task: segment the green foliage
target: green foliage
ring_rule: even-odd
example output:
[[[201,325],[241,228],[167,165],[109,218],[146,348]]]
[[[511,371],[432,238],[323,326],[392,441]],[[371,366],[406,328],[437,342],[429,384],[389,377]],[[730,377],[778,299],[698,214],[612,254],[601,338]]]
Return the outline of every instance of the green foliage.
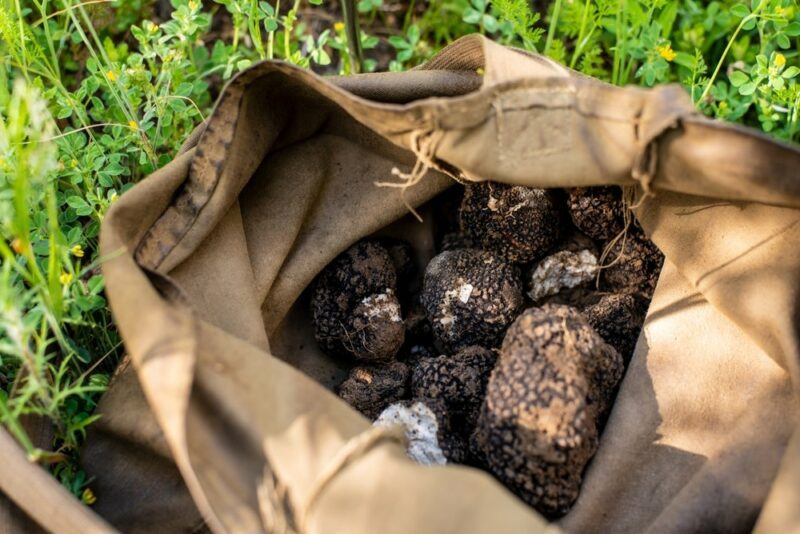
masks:
[[[169,161],[189,133],[208,115],[225,81],[259,60],[278,59],[327,74],[351,74],[358,61],[339,12],[317,0],[172,0],[171,15],[160,14],[154,0],[81,1],[75,0],[0,0],[0,421],[13,433],[32,459],[48,465],[65,486],[89,504],[95,500],[76,455],[87,426],[96,420],[95,404],[120,356],[121,344],[105,301],[97,251],[100,222],[111,204],[131,186]],[[782,139],[796,141],[800,98],[800,9],[794,0],[553,0],[537,13],[529,0],[363,0],[351,3],[360,15],[359,39],[364,71],[411,69],[457,38],[476,31],[504,44],[547,55],[573,69],[617,85],[681,82],[703,114],[751,125]],[[53,422],[53,443],[34,443],[24,422],[34,416]]]

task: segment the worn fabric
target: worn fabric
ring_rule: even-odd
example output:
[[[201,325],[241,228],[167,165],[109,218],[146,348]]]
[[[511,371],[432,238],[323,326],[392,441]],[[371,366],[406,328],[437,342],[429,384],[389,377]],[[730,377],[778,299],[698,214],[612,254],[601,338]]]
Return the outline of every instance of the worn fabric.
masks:
[[[107,416],[87,440],[87,468],[98,480],[99,511],[120,530],[147,530],[156,518],[169,518],[168,531],[208,528],[218,532],[542,532],[547,530],[636,532],[786,530],[797,527],[796,496],[800,473],[797,441],[798,341],[797,335],[800,274],[800,152],[749,130],[700,118],[680,87],[619,89],[578,75],[550,61],[472,36],[454,43],[421,68],[408,73],[325,79],[283,63],[262,63],[237,76],[225,89],[213,113],[174,161],[122,196],[105,218],[101,238],[108,297],[132,364],[118,373],[100,408]],[[317,350],[303,294],[320,269],[356,240],[378,232],[406,236],[424,260],[432,254],[431,203],[455,180],[492,180],[545,188],[616,183],[636,193],[635,215],[667,258],[641,337],[574,509],[552,525],[484,472],[462,466],[420,467],[406,458],[398,434],[378,431],[329,391],[347,369]],[[405,189],[376,186],[406,180]],[[426,222],[416,223],[408,209],[415,208]]]

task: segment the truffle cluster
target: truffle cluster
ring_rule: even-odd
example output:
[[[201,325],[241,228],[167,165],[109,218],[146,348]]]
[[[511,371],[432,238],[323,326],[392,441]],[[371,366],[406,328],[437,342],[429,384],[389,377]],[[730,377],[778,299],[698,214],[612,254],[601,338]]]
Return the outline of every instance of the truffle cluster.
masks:
[[[566,513],[577,497],[585,468],[593,455],[625,366],[632,356],[664,257],[636,225],[626,227],[621,193],[617,187],[599,187],[551,191],[481,181],[443,194],[433,229],[437,252],[422,273],[416,269],[415,252],[408,243],[387,238],[362,240],[334,260],[319,276],[310,297],[316,337],[326,354],[353,362],[350,374],[338,388],[339,396],[378,424],[400,424],[405,427],[409,456],[423,464],[464,463],[487,470],[540,512],[555,517]]]

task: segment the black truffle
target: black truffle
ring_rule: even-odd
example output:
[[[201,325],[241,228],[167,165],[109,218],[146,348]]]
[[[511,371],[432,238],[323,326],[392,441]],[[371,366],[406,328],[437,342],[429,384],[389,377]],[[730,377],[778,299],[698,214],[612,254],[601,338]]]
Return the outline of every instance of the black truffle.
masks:
[[[404,338],[404,331],[399,302],[396,296],[396,272],[388,251],[376,242],[366,239],[358,243],[336,258],[320,275],[316,281],[311,300],[312,313],[316,339],[322,349],[331,355],[349,355],[361,360],[385,360],[394,356],[402,345]]]
[[[385,248],[388,253],[395,268],[399,285],[407,285],[413,278],[417,271],[413,250],[410,244],[403,240],[389,237],[379,238],[378,243]]]
[[[427,406],[436,416],[438,427],[437,437],[439,446],[447,460],[452,463],[464,463],[467,455],[467,443],[462,434],[455,429],[454,430],[452,413],[443,399],[427,396],[417,397],[412,392],[412,397],[416,397],[408,403],[421,402]]]
[[[460,219],[462,231],[482,248],[492,251],[507,261],[514,263],[526,263],[541,257],[558,242],[560,235],[560,213],[550,193],[545,190],[490,182],[479,182],[467,186],[460,210]]]
[[[440,248],[440,252],[467,248],[474,248],[475,245],[474,241],[463,233],[459,232],[454,232],[446,234],[442,238]]]
[[[420,295],[413,297],[410,306],[407,307],[407,312],[404,319],[406,331],[405,338],[407,344],[429,343],[432,339],[432,332],[431,327],[426,315],[425,309],[421,301]]]
[[[431,345],[423,343],[419,344],[415,344],[408,347],[404,354],[406,363],[413,367],[420,360],[424,358],[435,358],[439,356],[438,351]]]
[[[569,289],[565,289],[554,295],[543,299],[542,304],[557,304],[566,305],[581,310],[598,302],[603,294],[591,287],[576,287]]]
[[[445,404],[441,399],[421,398],[395,403],[387,407],[378,417],[374,424],[381,426],[389,426],[400,425],[404,427],[406,439],[407,453],[410,458],[424,465],[435,465],[447,463],[463,463],[467,455],[466,441],[459,435],[452,433],[450,425],[450,417]]]
[[[479,409],[483,401],[486,386],[497,357],[495,351],[478,346],[471,346],[452,355],[420,359],[411,366],[411,395],[417,397],[428,397],[445,401],[452,418],[453,426],[464,435],[468,435],[475,426]]]
[[[399,303],[391,290],[385,292],[371,295],[362,300],[354,309],[351,319],[352,328],[347,330],[343,343],[350,353],[362,360],[386,360],[395,356],[404,340],[405,327],[400,314],[400,307]]]
[[[622,357],[595,332],[580,313],[566,306],[547,305],[526,310],[507,331],[497,364],[490,378],[473,439],[474,445],[493,474],[525,501],[547,516],[556,517],[565,514],[577,498],[584,468],[597,449],[599,430],[598,423],[607,410],[623,371]]]
[[[646,299],[637,294],[608,294],[601,297],[599,301],[583,310],[584,315],[589,323],[601,337],[621,354],[626,364],[630,361],[640,332],[643,324],[647,303]]]
[[[396,361],[392,361],[384,365],[368,365],[353,368],[348,377],[339,385],[338,394],[343,400],[372,420],[376,418],[387,406],[408,396],[409,368],[406,364]]]
[[[522,287],[518,270],[489,252],[472,249],[461,249],[441,253],[430,262],[426,270],[423,285],[422,301],[435,338],[449,353],[471,345],[497,346],[506,328],[514,319],[523,305]]]
[[[606,187],[589,187],[568,189],[567,206],[571,218],[575,226],[590,237],[599,240],[610,240],[623,230],[624,224],[624,208],[619,187],[608,186]]]
[[[663,255],[657,247],[639,231],[632,231],[618,240],[610,249],[605,260],[608,265],[602,271],[602,277],[607,287],[612,291],[625,293],[640,292],[645,295],[648,299],[652,297],[664,259]]]

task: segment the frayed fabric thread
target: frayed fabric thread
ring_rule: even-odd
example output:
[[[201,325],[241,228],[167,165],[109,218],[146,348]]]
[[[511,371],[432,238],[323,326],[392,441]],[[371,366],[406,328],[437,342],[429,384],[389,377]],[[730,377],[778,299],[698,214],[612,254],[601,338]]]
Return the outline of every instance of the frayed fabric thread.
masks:
[[[392,167],[391,174],[400,180],[396,182],[375,182],[375,186],[397,188],[401,189],[401,197],[406,207],[418,221],[422,222],[422,218],[406,198],[407,189],[419,183],[431,168],[436,168],[435,154],[442,139],[444,131],[435,129],[413,130],[410,135],[410,148],[416,157],[416,161],[410,172],[404,173],[397,167]]]

